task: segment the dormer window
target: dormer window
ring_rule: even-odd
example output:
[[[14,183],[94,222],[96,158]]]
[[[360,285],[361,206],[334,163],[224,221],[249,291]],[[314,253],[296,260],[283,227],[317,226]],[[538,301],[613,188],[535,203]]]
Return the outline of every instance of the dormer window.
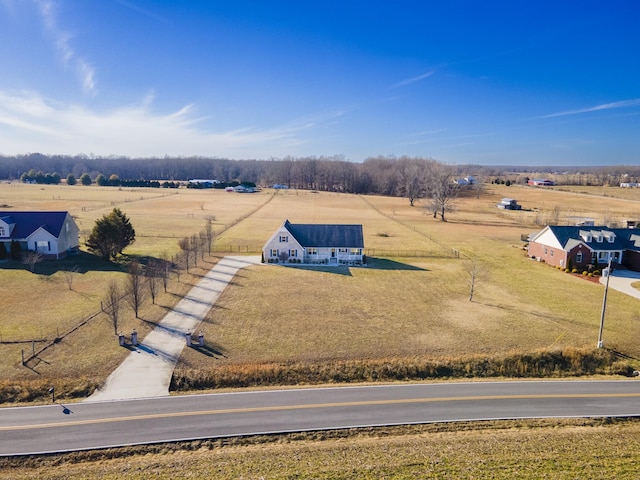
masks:
[[[582,229],[579,233],[580,237],[586,242],[590,242],[592,241],[592,237],[591,232],[587,231],[582,231]]]
[[[4,237],[8,235],[6,235],[6,230],[4,226],[0,225],[0,237]]]

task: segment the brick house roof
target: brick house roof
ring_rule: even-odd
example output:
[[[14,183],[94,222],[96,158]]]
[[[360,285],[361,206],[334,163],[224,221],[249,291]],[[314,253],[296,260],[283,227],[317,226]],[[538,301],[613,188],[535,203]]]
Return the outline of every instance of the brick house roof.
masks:
[[[610,228],[602,226],[549,226],[548,228],[554,235],[564,250],[568,251],[579,243],[585,244],[593,251],[629,250],[640,251],[640,229],[620,228]],[[613,242],[608,241],[606,237],[611,234],[615,235]],[[597,238],[600,233],[603,237],[602,241],[597,241]],[[588,233],[591,237],[590,241],[586,240]]]

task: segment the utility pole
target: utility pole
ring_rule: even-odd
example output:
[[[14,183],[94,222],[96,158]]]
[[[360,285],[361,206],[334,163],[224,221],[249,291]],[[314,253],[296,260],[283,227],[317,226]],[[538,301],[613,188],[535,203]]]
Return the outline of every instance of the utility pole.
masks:
[[[609,284],[609,280],[611,275],[611,268],[612,258],[609,254],[609,260],[607,269],[607,273],[603,300],[598,339],[597,348],[603,348],[603,339],[602,341],[605,315],[607,296]]]

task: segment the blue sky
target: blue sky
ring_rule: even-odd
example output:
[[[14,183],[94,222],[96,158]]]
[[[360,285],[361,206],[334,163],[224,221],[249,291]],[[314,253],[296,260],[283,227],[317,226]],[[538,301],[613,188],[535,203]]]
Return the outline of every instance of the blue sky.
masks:
[[[640,155],[640,1],[414,1],[340,0],[309,1],[11,0],[0,0],[0,154],[29,153],[146,156],[191,155],[246,159],[341,155],[352,162],[379,155],[422,156],[453,164],[514,165],[579,165],[638,164]]]

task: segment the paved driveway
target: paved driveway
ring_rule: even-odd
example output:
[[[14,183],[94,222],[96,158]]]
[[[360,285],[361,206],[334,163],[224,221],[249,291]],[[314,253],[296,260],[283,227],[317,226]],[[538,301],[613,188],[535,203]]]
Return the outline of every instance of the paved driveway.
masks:
[[[631,286],[632,283],[640,281],[640,273],[627,270],[614,270],[611,275],[609,282],[609,288],[613,289],[634,297],[640,299],[640,290],[636,289]],[[606,277],[600,277],[600,283],[604,285],[606,284]]]
[[[197,333],[197,327],[239,269],[260,263],[260,257],[248,256],[226,256],[216,264],[214,268],[168,313],[155,329],[148,334],[123,362],[107,379],[104,385],[85,401],[119,400],[164,396],[169,396],[169,385],[174,368],[186,343],[184,335],[188,332]]]

